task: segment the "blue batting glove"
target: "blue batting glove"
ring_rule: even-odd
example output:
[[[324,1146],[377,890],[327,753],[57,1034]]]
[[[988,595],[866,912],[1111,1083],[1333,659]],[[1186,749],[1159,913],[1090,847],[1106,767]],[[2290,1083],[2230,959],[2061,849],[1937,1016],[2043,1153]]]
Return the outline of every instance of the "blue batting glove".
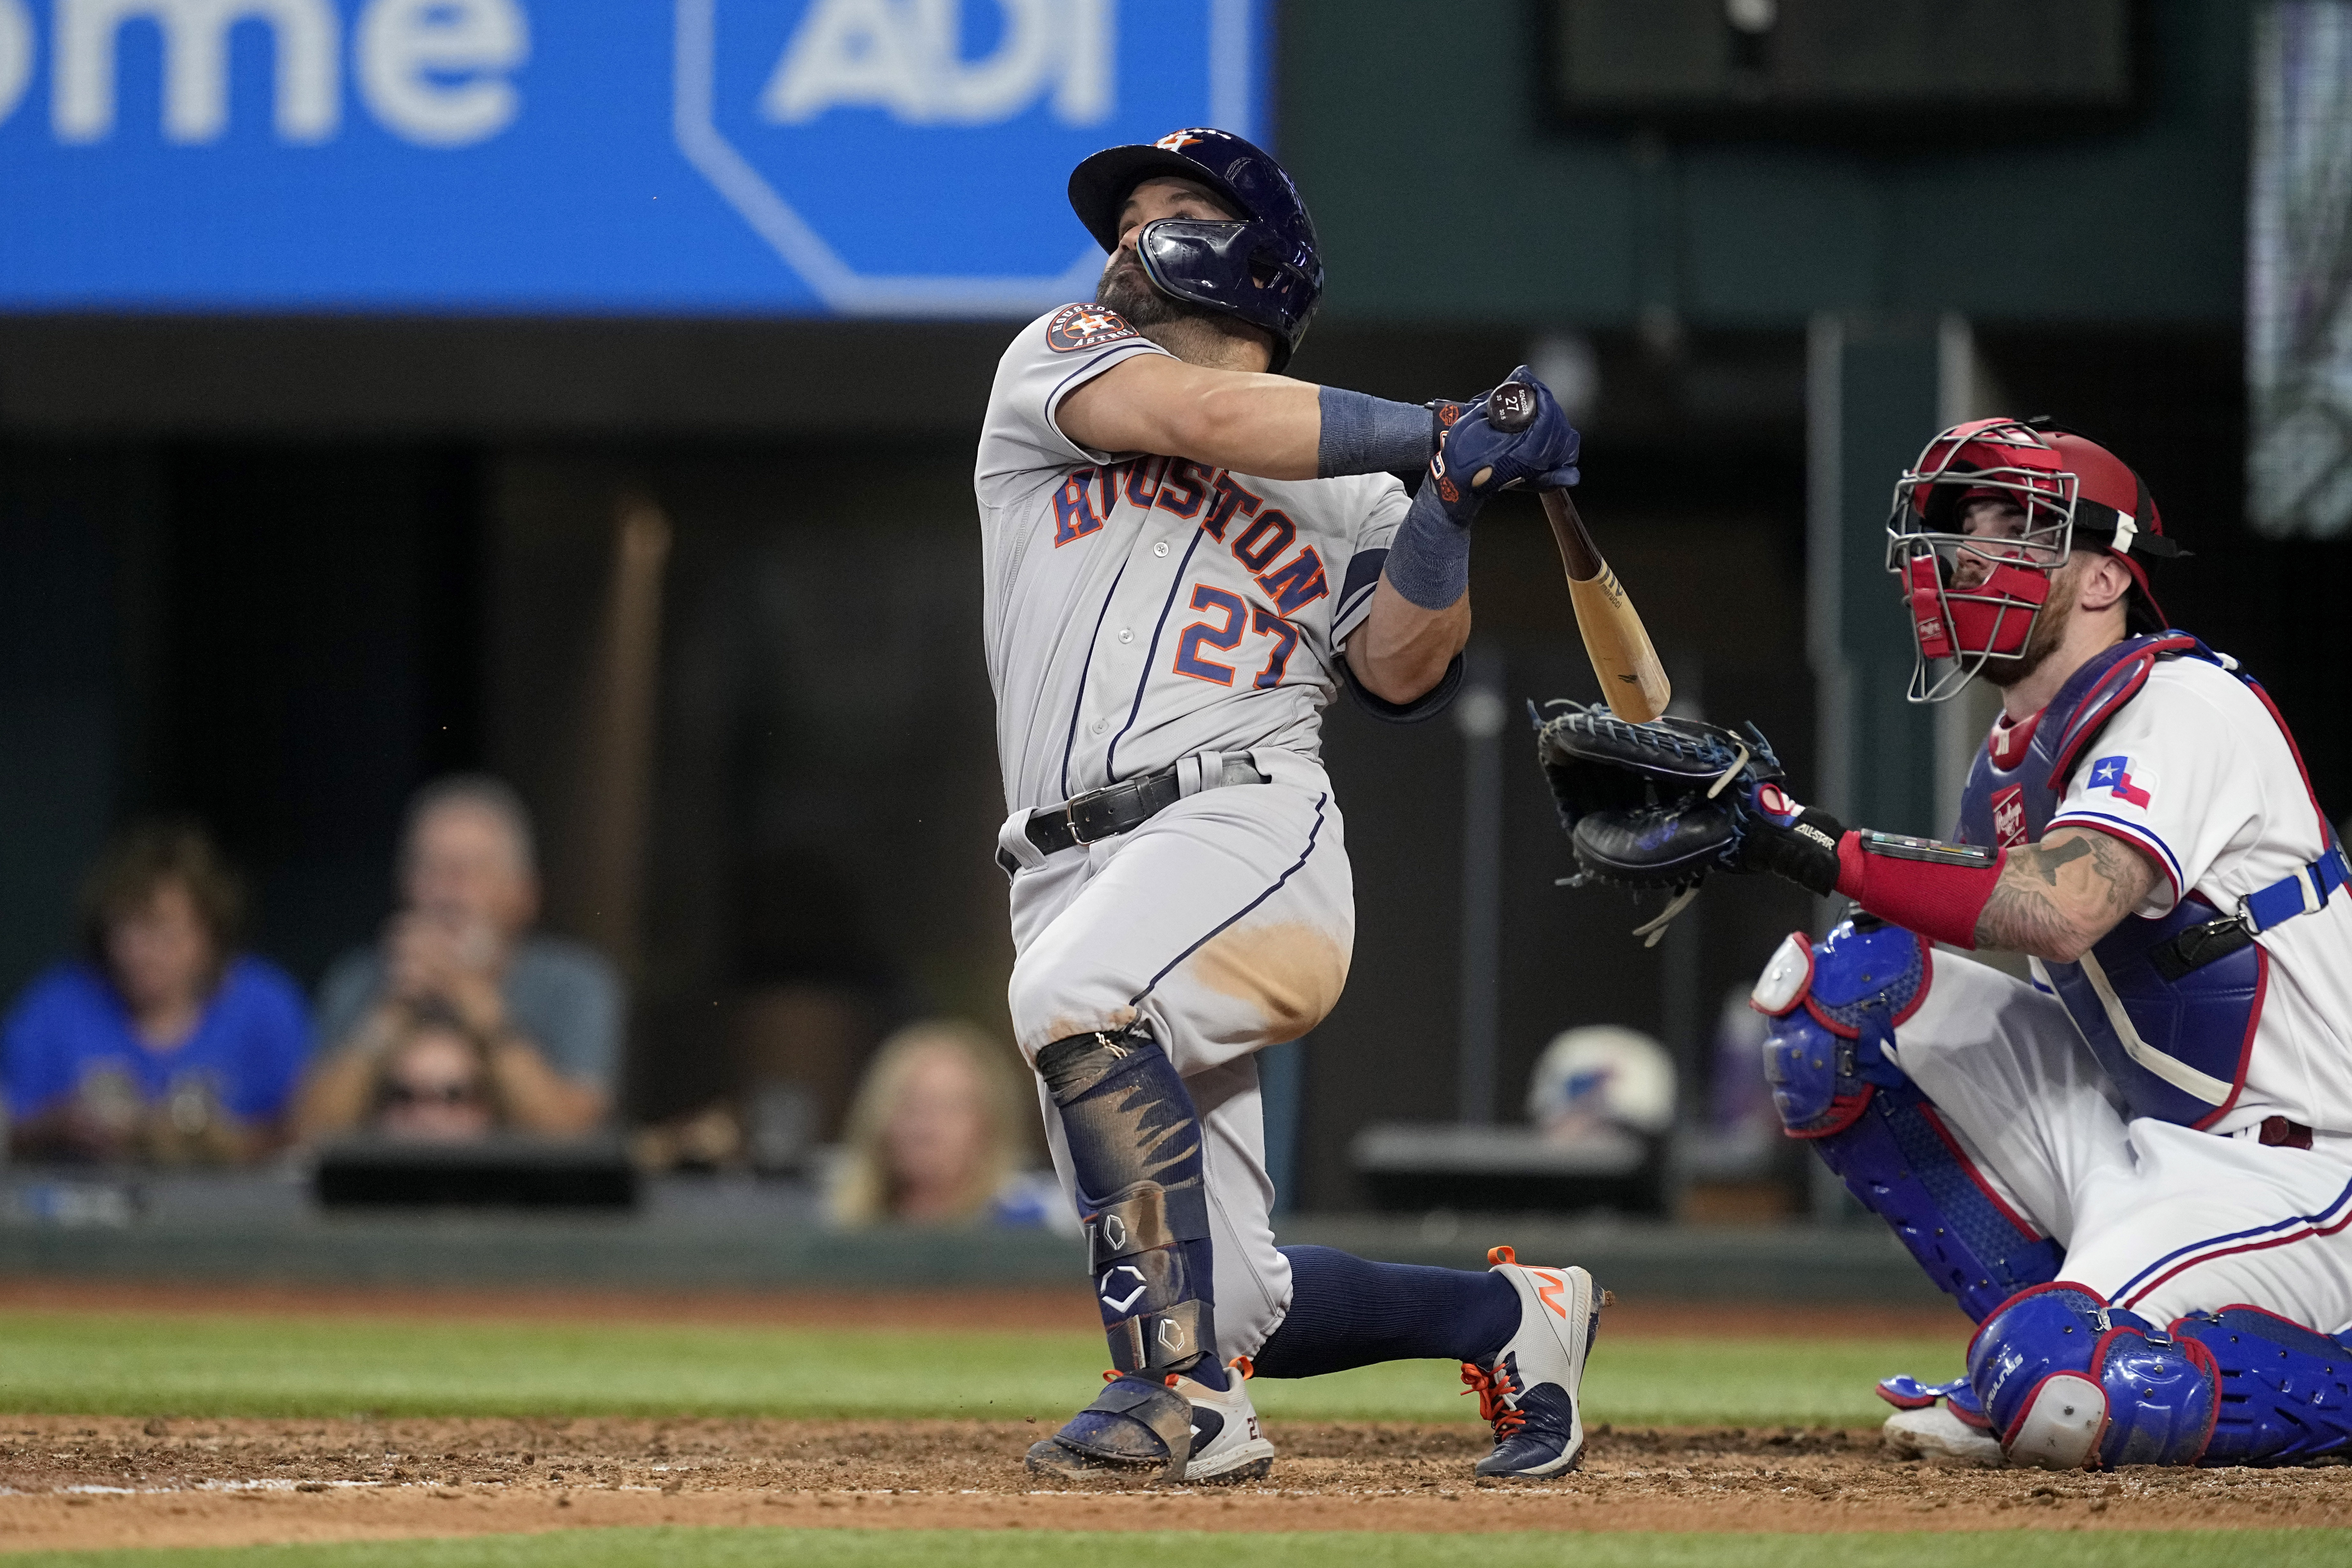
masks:
[[[1507,379],[1532,387],[1538,405],[1534,419],[1516,433],[1498,429],[1486,417],[1489,395],[1468,405],[1444,428],[1423,494],[1434,493],[1434,500],[1451,522],[1466,528],[1486,499],[1500,489],[1526,485],[1539,489],[1566,488],[1578,482],[1581,436],[1569,422],[1549,391],[1523,365]],[[1441,423],[1445,422],[1446,405],[1436,409]]]

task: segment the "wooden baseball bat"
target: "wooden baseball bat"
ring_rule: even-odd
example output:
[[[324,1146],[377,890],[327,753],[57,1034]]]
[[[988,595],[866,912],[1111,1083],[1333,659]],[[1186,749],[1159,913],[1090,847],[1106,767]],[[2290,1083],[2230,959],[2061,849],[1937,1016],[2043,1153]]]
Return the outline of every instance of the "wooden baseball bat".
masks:
[[[1671,700],[1671,685],[1635,607],[1597,547],[1567,491],[1546,489],[1540,496],[1563,564],[1572,608],[1591,661],[1612,713],[1631,722],[1647,722],[1664,713]],[[1534,393],[1522,383],[1507,382],[1489,395],[1486,418],[1498,429],[1514,433],[1531,425],[1538,405]]]

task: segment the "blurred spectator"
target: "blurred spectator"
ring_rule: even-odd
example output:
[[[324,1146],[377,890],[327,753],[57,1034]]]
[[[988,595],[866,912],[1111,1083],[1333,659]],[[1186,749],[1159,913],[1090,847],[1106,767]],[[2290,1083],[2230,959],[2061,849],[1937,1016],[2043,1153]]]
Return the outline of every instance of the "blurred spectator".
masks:
[[[296,1121],[305,1138],[349,1129],[363,1121],[388,1049],[405,1037],[420,1010],[443,1010],[483,1046],[492,1082],[510,1126],[556,1134],[584,1131],[610,1112],[623,1016],[622,986],[608,962],[583,945],[532,931],[540,899],[533,837],[527,810],[512,788],[489,776],[460,775],[429,784],[412,801],[397,866],[404,907],[388,923],[382,944],[348,952],[331,969],[320,988],[320,1034],[330,1048],[303,1090]]]
[[[186,823],[150,823],[128,828],[106,851],[82,890],[79,922],[84,956],[52,969],[29,987],[0,1030],[12,1150],[19,1158],[224,1163],[251,1159],[281,1142],[281,1118],[310,1043],[302,994],[289,975],[263,960],[235,952],[243,904],[239,886],[200,826]]]
[[[374,1131],[395,1139],[428,1142],[460,1142],[482,1137],[499,1128],[505,1121],[490,1047],[446,1011],[428,1007],[412,1016],[382,1052],[372,1094],[369,1121]]]
[[[845,1156],[829,1199],[834,1221],[847,1226],[888,1222],[941,1225],[975,1224],[1076,1229],[1070,1205],[1049,1173],[1022,1170],[1025,1133],[1032,1113],[1009,1068],[1006,1049],[971,1025],[950,1020],[929,1020],[906,1026],[883,1043],[861,1084],[849,1113]]]

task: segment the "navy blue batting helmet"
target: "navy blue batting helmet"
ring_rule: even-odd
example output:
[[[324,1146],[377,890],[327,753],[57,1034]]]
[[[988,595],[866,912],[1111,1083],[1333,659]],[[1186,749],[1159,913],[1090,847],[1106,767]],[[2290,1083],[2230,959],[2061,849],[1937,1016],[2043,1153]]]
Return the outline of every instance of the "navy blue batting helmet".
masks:
[[[1167,295],[1230,315],[1271,332],[1276,341],[1271,369],[1282,370],[1302,339],[1323,289],[1324,273],[1312,219],[1287,174],[1269,155],[1244,139],[1212,128],[1188,128],[1150,143],[1110,147],[1082,161],[1069,178],[1069,201],[1084,225],[1107,252],[1117,250],[1120,211],[1129,195],[1145,179],[1167,175],[1203,184],[1244,216],[1237,222],[1167,218],[1147,225],[1138,240],[1138,255],[1151,282]]]

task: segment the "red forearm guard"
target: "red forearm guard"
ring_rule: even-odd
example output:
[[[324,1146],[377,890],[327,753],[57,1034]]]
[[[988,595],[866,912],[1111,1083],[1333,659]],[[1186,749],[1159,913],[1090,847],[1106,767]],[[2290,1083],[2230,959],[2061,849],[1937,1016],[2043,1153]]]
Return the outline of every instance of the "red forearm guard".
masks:
[[[1976,923],[2000,877],[2006,852],[1863,831],[1848,831],[1839,841],[1840,873],[1836,888],[1871,914],[1938,942],[1973,951]]]

